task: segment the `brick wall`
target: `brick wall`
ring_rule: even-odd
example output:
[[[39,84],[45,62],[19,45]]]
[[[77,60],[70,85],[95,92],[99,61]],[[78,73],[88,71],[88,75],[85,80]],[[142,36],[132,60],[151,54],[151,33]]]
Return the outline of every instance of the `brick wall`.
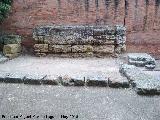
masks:
[[[18,34],[23,35],[24,39],[25,39],[24,44],[29,47],[33,44],[32,39],[32,30],[35,26],[40,25],[62,24],[66,25],[67,24],[81,25],[82,24],[103,25],[103,24],[107,25],[124,24],[127,26],[128,37],[127,42],[128,47],[128,51],[131,52],[138,51],[136,52],[142,51],[152,53],[160,56],[160,37],[159,33],[160,29],[160,0],[14,0],[12,10],[9,16],[1,26],[1,30],[11,33],[15,33]]]

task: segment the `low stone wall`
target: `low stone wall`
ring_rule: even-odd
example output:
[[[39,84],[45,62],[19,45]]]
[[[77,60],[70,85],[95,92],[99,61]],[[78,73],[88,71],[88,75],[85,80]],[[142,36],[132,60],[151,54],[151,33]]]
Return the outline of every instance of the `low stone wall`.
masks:
[[[118,25],[116,26],[66,26],[44,26],[36,27],[33,31],[33,37],[36,42],[34,46],[34,48],[35,54],[39,56],[49,54],[47,53],[56,54],[65,54],[72,55],[76,54],[85,55],[104,55],[114,55],[117,53],[119,54],[127,49],[126,48],[125,42],[126,44],[126,28],[123,26]]]

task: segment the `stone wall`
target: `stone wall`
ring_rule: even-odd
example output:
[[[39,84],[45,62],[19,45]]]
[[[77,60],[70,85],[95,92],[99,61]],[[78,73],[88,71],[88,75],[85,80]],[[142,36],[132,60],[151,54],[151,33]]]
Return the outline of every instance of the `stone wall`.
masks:
[[[8,19],[6,19],[4,23],[0,27],[1,30],[12,33],[19,34],[23,36],[25,40],[24,40],[23,44],[27,47],[33,46],[32,33],[33,28],[40,25],[51,25],[55,24],[57,25],[61,24],[65,25],[69,24],[76,25],[109,25],[124,24],[127,28],[127,39],[128,37],[127,46],[127,50],[130,52],[138,51],[138,52],[142,51],[160,55],[160,37],[159,33],[160,29],[160,0],[14,0],[13,7]],[[151,45],[150,42],[152,41],[154,42]],[[147,44],[147,49],[146,47]]]
[[[125,51],[126,35],[126,28],[123,26],[118,25],[114,26],[85,26],[72,26],[74,25],[66,26],[57,26],[53,25],[55,26],[44,26],[36,27],[33,32],[33,37],[36,42],[34,46],[34,50],[37,55],[45,55],[46,53],[63,54],[67,54],[76,55],[80,54],[80,56],[88,55],[91,56],[96,55],[100,56],[109,55],[115,55],[116,53],[120,53],[124,51]]]

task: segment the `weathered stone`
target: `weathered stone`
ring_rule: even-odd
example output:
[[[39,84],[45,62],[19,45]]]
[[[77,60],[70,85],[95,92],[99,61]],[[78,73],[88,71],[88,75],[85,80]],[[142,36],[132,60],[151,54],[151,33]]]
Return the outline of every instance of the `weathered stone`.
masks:
[[[1,36],[0,37],[0,43],[5,45],[10,44],[21,44],[22,41],[21,36],[17,35],[3,35]]]
[[[3,52],[4,55],[11,54],[16,54],[21,52],[21,46],[18,44],[6,44],[8,45],[4,45]]]
[[[95,86],[104,87],[108,86],[108,78],[106,77],[99,76],[95,77],[93,76],[91,77],[90,75],[88,78],[87,76],[86,85],[89,86]]]
[[[121,53],[126,51],[126,45],[124,44],[118,44],[120,45],[115,46],[115,53],[120,54],[121,54]]]
[[[155,68],[157,66],[154,64],[147,64],[149,65],[145,65],[145,66],[146,69],[150,69],[151,70]]]
[[[38,85],[42,84],[42,79],[47,75],[37,75],[39,74],[35,75],[33,74],[31,75],[27,75],[25,76],[23,81],[25,85],[26,84],[29,84]]]
[[[116,35],[124,36],[126,33],[126,27],[123,25],[117,25],[115,26],[116,30]]]
[[[108,27],[110,26],[40,26],[42,27],[37,27],[34,29],[33,36],[34,39],[41,42],[42,43],[61,45],[67,44],[72,45],[76,45],[97,44],[114,44],[117,38],[115,35],[116,33],[120,36],[121,34],[121,36],[125,34],[124,30],[124,26]]]
[[[154,77],[154,76],[147,74],[145,74],[145,73],[141,71],[142,70],[132,65],[127,65],[125,64],[120,67],[120,72],[124,74],[128,79],[131,83],[131,84],[134,88],[137,93],[140,94],[160,94],[160,81],[159,79]]]
[[[156,63],[155,64],[155,59],[148,54],[144,53],[132,53],[128,55],[128,63],[132,65],[144,67],[146,65],[155,65]]]
[[[10,73],[6,75],[5,78],[4,82],[7,83],[23,83],[23,82],[25,75],[13,73]]]
[[[90,45],[76,45],[72,46],[72,53],[83,53],[92,52],[93,51],[93,47]]]
[[[128,82],[127,78],[121,76],[117,77],[118,76],[113,76],[109,78],[108,83],[109,87],[116,88],[129,88],[129,80]]]
[[[61,84],[64,86],[84,86],[85,84],[84,78],[82,77],[77,77],[79,76],[75,77],[63,76],[65,77],[61,77]]]
[[[49,51],[53,53],[71,53],[71,45],[49,45]]]
[[[59,80],[58,77],[56,77],[45,75],[47,76],[45,76],[41,79],[41,83],[44,85],[58,85],[59,84]]]
[[[114,45],[101,45],[97,46],[93,46],[93,52],[96,53],[103,53],[110,54],[114,53]]]
[[[49,52],[48,48],[49,50],[48,45],[49,44],[35,44],[34,47],[35,52],[40,52],[45,53]]]

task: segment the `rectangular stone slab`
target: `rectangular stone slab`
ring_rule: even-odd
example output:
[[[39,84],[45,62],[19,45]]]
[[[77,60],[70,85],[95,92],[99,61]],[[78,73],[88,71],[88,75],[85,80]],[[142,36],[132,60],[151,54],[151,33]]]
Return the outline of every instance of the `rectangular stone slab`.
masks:
[[[104,87],[108,86],[108,78],[104,77],[96,76],[90,76],[86,77],[86,84],[87,86],[91,86]]]
[[[120,67],[120,72],[126,76],[131,83],[131,84],[134,88],[137,93],[140,94],[160,94],[160,81],[159,79],[154,77],[154,76],[147,74],[143,72],[142,71],[142,70],[137,67],[136,67],[132,65],[129,65],[125,64]]]
[[[114,76],[110,77],[108,81],[108,83],[109,87],[116,88],[129,88],[129,82],[126,77],[124,77],[117,75],[120,77]]]
[[[66,76],[62,76],[64,77],[60,77],[61,83],[63,86],[84,86],[85,84],[85,82],[84,77],[74,76],[75,77]]]
[[[58,85],[60,81],[59,81],[58,77],[53,76],[49,75],[44,76],[41,80],[41,84],[46,85]]]

